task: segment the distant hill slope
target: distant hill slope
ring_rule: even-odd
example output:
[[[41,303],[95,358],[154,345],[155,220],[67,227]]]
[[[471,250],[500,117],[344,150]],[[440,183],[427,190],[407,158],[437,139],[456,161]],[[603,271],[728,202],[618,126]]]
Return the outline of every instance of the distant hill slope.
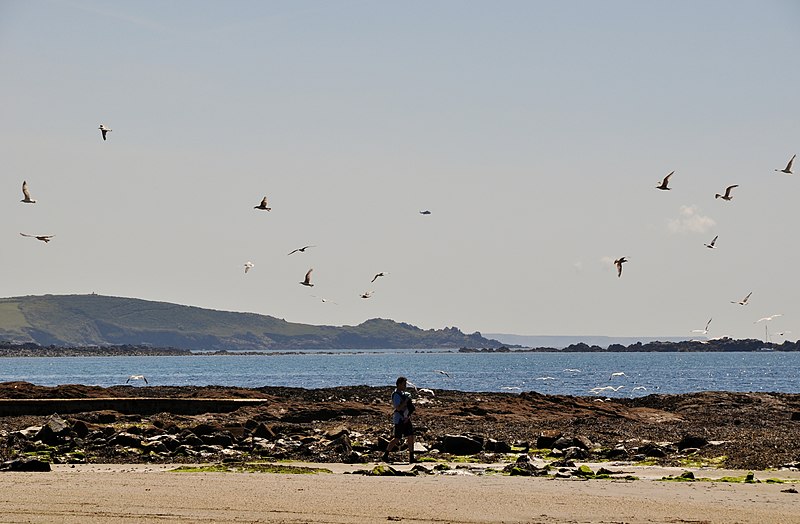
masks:
[[[549,335],[522,335],[495,333],[486,333],[486,337],[497,340],[508,345],[516,345],[534,348],[542,347],[557,348],[564,348],[573,344],[584,343],[590,346],[594,345],[606,348],[613,344],[630,345],[638,342],[645,343],[658,341],[667,342],[677,342],[689,340],[693,338],[705,339],[707,337],[677,337],[673,336],[651,337],[622,337],[600,336],[571,336]]]
[[[15,342],[34,342],[41,345],[76,346],[126,344],[213,350],[226,349],[258,350],[271,349],[281,350],[302,349],[431,348],[498,347],[500,342],[484,338],[478,332],[468,335],[455,328],[424,330],[408,324],[381,319],[368,320],[358,326],[317,326],[294,323],[266,315],[222,311],[137,299],[96,295],[47,295],[4,298],[0,299],[0,340]]]

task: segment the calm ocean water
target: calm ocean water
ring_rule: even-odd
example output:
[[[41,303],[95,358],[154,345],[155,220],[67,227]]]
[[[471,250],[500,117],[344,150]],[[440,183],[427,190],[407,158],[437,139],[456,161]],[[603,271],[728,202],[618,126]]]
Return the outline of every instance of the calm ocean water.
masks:
[[[82,384],[106,386],[123,384],[131,374],[144,374],[151,385],[212,385],[248,387],[279,386],[314,388],[351,385],[392,386],[397,375],[405,375],[419,387],[473,391],[535,391],[548,394],[593,395],[591,388],[610,386],[624,386],[617,391],[603,390],[600,395],[618,397],[641,396],[653,393],[678,393],[721,390],[734,391],[800,392],[800,353],[767,352],[747,353],[529,353],[465,354],[445,352],[418,353],[411,350],[377,350],[368,352],[308,353],[289,355],[153,357],[0,358],[0,381],[26,381],[40,385]],[[446,371],[450,378],[436,371]]]

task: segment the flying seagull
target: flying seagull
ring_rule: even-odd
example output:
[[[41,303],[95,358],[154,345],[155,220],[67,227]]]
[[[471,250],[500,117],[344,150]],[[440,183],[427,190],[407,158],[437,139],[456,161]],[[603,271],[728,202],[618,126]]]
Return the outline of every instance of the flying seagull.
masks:
[[[384,272],[380,272],[376,274],[371,281],[371,283],[374,283],[377,278],[381,277],[386,276],[386,273]]]
[[[783,314],[775,314],[770,316],[761,318],[754,322],[754,323],[758,323],[764,321],[770,321],[778,317],[783,316]]]
[[[292,250],[288,255],[290,255],[296,252],[305,252],[305,250],[312,247],[316,247],[317,246],[310,245],[306,245],[306,246]]]
[[[626,257],[622,257],[614,261],[614,263],[617,269],[618,273],[618,277],[621,277],[622,271],[622,264],[628,261]]]
[[[668,183],[670,178],[674,173],[674,171],[673,171],[668,174],[656,188],[660,190],[669,190],[672,189],[668,187]]]
[[[313,268],[312,268],[310,269],[309,269],[305,276],[304,281],[298,282],[301,284],[305,286],[312,287],[315,285],[311,282],[311,273],[313,272]]]
[[[364,299],[368,299],[371,298],[371,297],[374,292],[374,291],[369,290],[371,291],[366,291],[360,295],[360,298]]]
[[[22,233],[20,233],[20,235],[26,237],[35,238],[46,243],[47,243],[56,235],[33,235]]]
[[[142,380],[147,384],[149,383],[144,375],[132,375],[126,380],[126,384],[130,382],[132,380]]]
[[[715,249],[715,242],[716,242],[718,238],[718,234],[717,236],[715,236],[709,244],[705,244],[704,242],[704,246],[710,249]]]
[[[713,318],[711,320],[710,318],[703,330],[693,330],[690,332],[695,333],[700,333],[704,335],[705,335],[708,333],[708,329]]]
[[[747,305],[749,299],[752,294],[752,292],[751,291],[748,295],[741,300],[739,301],[731,301],[731,303],[742,305],[742,306]]]
[[[793,155],[784,169],[775,169],[775,172],[776,171],[788,174],[793,174],[792,169],[793,162],[796,156],[796,155],[797,154]]]
[[[612,372],[610,376],[610,379],[616,376],[628,376],[623,372]]]
[[[431,213],[431,211],[427,210],[423,210],[419,212],[422,215],[430,215]]]
[[[738,185],[731,185],[726,188],[724,195],[719,194],[715,194],[715,198],[721,198],[724,200],[730,201],[733,198],[730,193],[732,189],[738,187]]]
[[[101,130],[102,137],[104,141],[108,138],[106,136],[108,132],[112,131],[112,129],[106,127],[104,124],[100,124],[99,128],[97,129]]]
[[[447,378],[451,378],[450,374],[447,372],[443,370],[434,370],[434,372],[441,374],[447,377]]]
[[[20,202],[27,203],[36,203],[36,200],[31,199],[31,197],[30,193],[28,189],[27,182],[23,180],[22,189],[23,194],[24,198]]]
[[[245,274],[249,272],[248,271],[254,267],[254,265],[251,261],[247,261],[244,265],[244,272]]]
[[[264,197],[259,205],[255,206],[254,205],[254,209],[258,209],[262,210],[271,211],[271,207],[268,207],[267,197],[265,195]]]

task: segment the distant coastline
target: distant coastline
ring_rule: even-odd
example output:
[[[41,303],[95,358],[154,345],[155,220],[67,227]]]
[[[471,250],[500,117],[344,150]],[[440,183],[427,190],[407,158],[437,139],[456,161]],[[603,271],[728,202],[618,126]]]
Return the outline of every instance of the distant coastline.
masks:
[[[761,351],[792,352],[800,351],[800,342],[767,343],[756,339],[734,339],[724,338],[719,340],[668,342],[657,341],[644,343],[638,342],[630,345],[612,344],[606,347],[578,343],[562,348],[545,347],[527,348],[501,346],[497,348],[475,348],[463,347],[457,350],[453,349],[429,350],[410,348],[419,353],[432,351],[457,353],[507,353],[518,352],[594,353],[635,352],[757,352]],[[345,350],[336,351],[315,349],[284,351],[267,349],[246,351],[238,350],[216,350],[202,351],[172,347],[154,347],[146,345],[62,346],[50,345],[44,346],[29,342],[20,344],[0,342],[0,357],[99,357],[132,356],[212,356],[216,355],[245,356],[261,355],[265,356],[340,353]],[[353,348],[352,353],[365,353],[363,349]]]

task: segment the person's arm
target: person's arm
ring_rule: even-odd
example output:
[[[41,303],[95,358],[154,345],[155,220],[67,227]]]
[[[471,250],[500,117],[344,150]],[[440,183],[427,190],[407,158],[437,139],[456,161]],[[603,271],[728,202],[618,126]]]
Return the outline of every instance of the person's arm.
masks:
[[[404,412],[407,404],[407,396],[400,394],[396,393],[393,397],[393,402],[395,409],[395,411],[400,412]],[[396,400],[398,397],[400,400],[398,403]]]

